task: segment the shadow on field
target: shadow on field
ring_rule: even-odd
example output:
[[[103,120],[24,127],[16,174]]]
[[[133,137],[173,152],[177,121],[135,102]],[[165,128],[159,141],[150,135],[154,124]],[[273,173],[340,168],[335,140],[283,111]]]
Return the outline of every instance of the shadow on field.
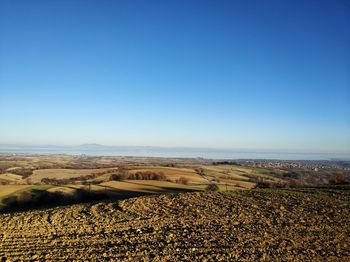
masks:
[[[126,183],[130,184],[135,185],[138,187],[138,190],[145,192],[149,191],[151,193],[173,193],[190,192],[194,192],[201,191],[195,189],[179,187],[171,187],[155,185],[151,185],[146,183],[137,182],[137,183],[129,181],[123,181]],[[130,191],[125,190],[125,192],[134,192],[130,190]],[[142,188],[139,187],[141,185],[145,186],[144,188],[140,187]],[[151,189],[149,188],[150,186],[154,188],[155,189]],[[113,189],[113,187],[109,187],[112,189]],[[116,190],[115,187],[114,190]]]
[[[3,206],[0,211],[2,213],[6,213],[18,211],[26,211],[35,209],[39,209],[58,206],[79,203],[95,201],[106,199],[110,196],[102,193],[89,192],[88,190],[79,189],[72,193],[68,194],[64,194],[60,192],[52,192],[33,189],[35,190],[22,192],[20,194],[11,196],[4,198],[2,202]]]
[[[24,191],[17,195],[13,195],[3,199],[2,203],[3,207],[0,209],[0,213],[7,213],[49,208],[74,204],[91,202],[102,201],[119,200],[148,195],[152,195],[162,193],[171,193],[190,192],[199,191],[197,190],[180,188],[164,187],[158,187],[156,191],[149,191],[149,188],[139,188],[137,189],[143,192],[119,189],[107,186],[101,186],[105,190],[96,191],[92,191],[84,189],[71,188],[76,190],[71,193],[54,192],[39,190]]]

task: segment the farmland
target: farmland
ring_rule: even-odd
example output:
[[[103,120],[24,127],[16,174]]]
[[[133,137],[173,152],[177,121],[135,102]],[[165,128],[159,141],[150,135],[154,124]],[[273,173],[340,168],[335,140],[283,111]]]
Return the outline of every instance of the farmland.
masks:
[[[104,260],[115,259],[119,261],[137,261],[141,260],[168,261],[187,261],[191,260],[206,261],[306,261],[346,261],[350,258],[349,191],[339,188],[330,188],[323,190],[301,190],[263,189],[251,191],[239,191],[216,193],[186,193],[148,196],[119,201],[107,201],[73,205],[62,207],[0,215],[1,238],[0,245],[0,256],[12,260]]]
[[[60,192],[64,194],[71,193],[78,190],[89,190],[89,192],[102,193],[110,197],[123,198],[138,195],[192,191],[202,191],[210,184],[214,182],[218,184],[219,190],[226,190],[249,189],[254,187],[255,182],[251,182],[249,177],[243,175],[252,171],[249,169],[243,171],[234,166],[213,166],[206,160],[182,159],[138,158],[112,157],[101,157],[54,155],[50,156],[44,155],[24,155],[22,156],[4,156],[0,158],[0,179],[1,187],[0,202],[4,202],[9,197],[19,197],[19,194],[27,190],[30,194],[36,188],[45,185],[50,188],[49,192]],[[162,176],[162,181],[138,179],[132,177],[148,174]],[[126,177],[121,181],[112,178],[122,173]],[[19,187],[23,190],[15,190]]]
[[[137,261],[142,260],[167,261],[187,261],[191,260],[208,261],[253,261],[302,261],[306,260],[343,261],[350,259],[350,229],[348,223],[350,219],[350,200],[349,174],[347,170],[330,169],[320,172],[309,170],[255,167],[233,164],[215,164],[209,160],[197,159],[179,159],[77,156],[55,155],[0,156],[0,229],[0,257],[2,261],[23,260],[41,261],[46,260],[99,260]]]
[[[23,190],[30,187],[30,185],[10,185],[12,186],[4,185],[0,185],[0,198],[2,198],[10,194],[12,194],[21,190]]]
[[[46,186],[51,192],[72,193],[79,190],[88,190],[93,193],[102,193],[109,197],[123,198],[138,195],[179,192],[190,191],[204,191],[208,185],[215,183],[220,191],[252,189],[259,184],[264,184],[268,186],[283,185],[290,183],[303,184],[302,174],[297,178],[294,170],[285,170],[276,168],[270,169],[232,164],[224,164],[218,165],[209,160],[201,159],[175,159],[159,158],[125,157],[53,155],[1,155],[0,160],[0,183],[1,187],[0,198],[0,203],[10,197],[19,197],[19,194],[27,190],[31,194],[35,188],[42,188]],[[324,181],[328,181],[334,172],[328,170],[322,173],[318,172],[313,177],[309,170],[305,173],[307,178],[312,182],[307,185],[314,185],[312,181],[320,177]],[[350,178],[349,172],[341,173],[346,179]]]
[[[109,170],[107,169],[38,169],[40,170],[35,170],[32,175],[27,178],[33,183],[40,183],[43,178],[48,178],[65,179],[69,179],[77,177],[86,176],[90,175],[96,172],[101,172]]]

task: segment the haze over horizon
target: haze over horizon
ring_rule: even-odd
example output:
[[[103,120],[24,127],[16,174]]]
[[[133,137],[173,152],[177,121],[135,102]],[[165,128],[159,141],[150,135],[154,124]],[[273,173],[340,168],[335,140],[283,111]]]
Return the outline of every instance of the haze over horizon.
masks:
[[[223,1],[219,3],[212,1],[81,1],[5,0],[0,2],[0,144],[31,145],[65,145],[69,146],[94,143],[110,146],[126,145],[131,146],[218,148],[337,153],[350,154],[350,6],[346,1],[317,0],[311,1]]]
[[[282,149],[274,149],[268,148],[262,149],[252,148],[198,147],[193,147],[179,146],[175,147],[144,145],[145,146],[113,145],[103,145],[95,143],[87,143],[89,144],[71,145],[62,145],[44,144],[30,145],[0,144],[0,153],[13,153],[44,154],[61,154],[78,155],[82,154],[86,155],[123,156],[165,157],[182,157],[216,159],[269,159],[292,160],[350,160],[350,153],[345,151],[341,152],[331,152],[317,151]]]

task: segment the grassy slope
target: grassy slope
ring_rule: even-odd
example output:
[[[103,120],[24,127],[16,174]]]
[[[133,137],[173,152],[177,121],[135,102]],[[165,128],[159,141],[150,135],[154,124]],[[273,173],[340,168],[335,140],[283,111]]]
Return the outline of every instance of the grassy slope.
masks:
[[[24,189],[32,187],[29,185],[0,185],[0,199],[16,192]]]
[[[95,172],[101,172],[109,169],[107,168],[105,169],[44,169],[34,170],[33,175],[29,176],[29,179],[34,183],[40,182],[43,178],[67,179],[75,177],[86,176],[91,174]]]
[[[3,203],[2,202],[4,198],[17,195],[25,191],[32,192],[30,191],[37,190],[41,191],[43,190],[47,190],[53,187],[52,185],[0,185],[0,209],[3,205]]]
[[[22,180],[22,176],[14,174],[8,173],[3,173],[5,174],[0,174],[0,178],[1,180],[5,180],[11,182],[18,181]]]

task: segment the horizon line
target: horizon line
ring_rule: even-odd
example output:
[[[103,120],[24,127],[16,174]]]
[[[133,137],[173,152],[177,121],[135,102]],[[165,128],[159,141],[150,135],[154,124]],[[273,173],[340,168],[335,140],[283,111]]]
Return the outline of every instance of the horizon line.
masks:
[[[72,145],[62,144],[64,145],[52,144],[6,144],[0,143],[0,147],[24,147],[28,148],[33,147],[59,147],[72,148],[86,146],[92,146],[110,148],[116,147],[133,148],[144,148],[167,149],[175,149],[198,150],[204,150],[225,151],[253,153],[274,153],[276,154],[280,153],[287,154],[333,154],[350,155],[350,151],[340,151],[334,152],[319,150],[306,149],[302,150],[287,148],[282,149],[260,148],[253,148],[231,147],[214,147],[206,146],[202,147],[194,146],[172,146],[138,145],[108,145],[96,143],[85,143]]]

